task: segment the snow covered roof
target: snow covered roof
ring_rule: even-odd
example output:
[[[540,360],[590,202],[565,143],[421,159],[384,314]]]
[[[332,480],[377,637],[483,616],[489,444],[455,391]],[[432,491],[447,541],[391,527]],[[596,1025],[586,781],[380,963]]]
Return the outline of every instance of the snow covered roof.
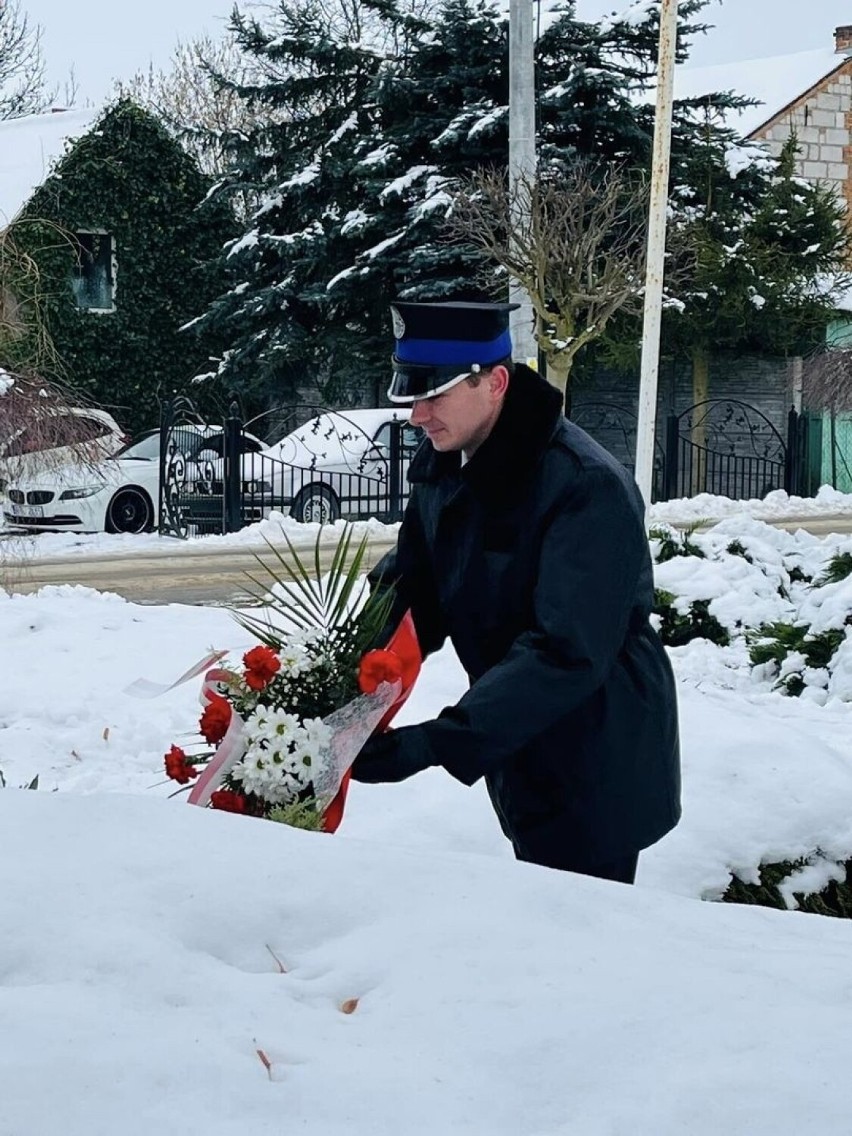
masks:
[[[90,128],[100,112],[91,108],[80,110],[69,110],[0,121],[0,228],[12,221],[38,186],[43,182],[65,150],[65,141],[77,139]]]
[[[746,137],[846,61],[847,57],[836,53],[832,46],[814,50],[703,67],[681,67],[676,70],[675,98],[689,98],[716,91],[728,91],[759,100],[759,105],[750,107],[737,114],[731,112],[729,123]]]

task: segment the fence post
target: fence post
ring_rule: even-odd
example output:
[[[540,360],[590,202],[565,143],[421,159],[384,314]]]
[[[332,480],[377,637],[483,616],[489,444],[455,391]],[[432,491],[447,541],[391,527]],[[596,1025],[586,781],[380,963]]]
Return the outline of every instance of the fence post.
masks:
[[[667,416],[666,425],[666,439],[664,459],[664,500],[671,500],[677,497],[679,470],[679,418],[674,414]]]
[[[169,533],[169,525],[167,521],[167,510],[168,502],[167,487],[168,465],[168,447],[174,414],[175,396],[173,392],[171,398],[161,400],[159,422],[160,432],[159,473],[158,506],[158,531],[161,536]]]
[[[242,422],[238,403],[232,400],[225,423],[223,453],[223,527],[225,533],[236,532],[243,528],[241,470],[241,446]]]
[[[395,422],[391,425],[389,450],[388,493],[388,522],[396,522],[402,518],[402,437],[403,423]]]
[[[784,488],[788,495],[805,495],[802,491],[802,440],[801,417],[795,407],[791,407],[788,415],[784,478]]]

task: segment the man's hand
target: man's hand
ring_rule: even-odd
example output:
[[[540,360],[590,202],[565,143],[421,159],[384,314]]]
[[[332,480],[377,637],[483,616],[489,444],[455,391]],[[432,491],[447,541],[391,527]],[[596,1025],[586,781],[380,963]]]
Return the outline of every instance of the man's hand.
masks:
[[[374,735],[369,739],[356,758],[350,774],[354,780],[366,783],[388,783],[401,781],[436,763],[422,732],[417,726],[408,726]]]

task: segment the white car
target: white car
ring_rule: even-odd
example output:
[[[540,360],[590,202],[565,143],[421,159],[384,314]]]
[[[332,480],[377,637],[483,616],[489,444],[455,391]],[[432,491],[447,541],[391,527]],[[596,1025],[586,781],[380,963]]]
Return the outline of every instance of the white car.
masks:
[[[97,463],[127,446],[129,439],[110,413],[97,408],[65,407],[49,412],[63,421],[54,434],[61,436],[63,444],[59,446],[45,445],[46,436],[50,435],[43,418],[18,428],[11,436],[0,440],[0,495],[9,483],[24,478],[38,470],[53,469],[75,464],[86,466]]]
[[[154,529],[159,519],[160,477],[160,430],[150,432],[112,456],[96,464],[42,468],[10,483],[4,508],[6,524],[32,531],[44,530],[82,532],[140,533]],[[184,467],[185,481],[203,483],[222,451],[222,427],[199,424],[179,426],[172,436],[176,455]],[[263,449],[262,441],[244,432],[242,439],[243,452],[250,454]]]
[[[409,425],[410,409],[394,407],[385,409],[357,409],[324,413],[315,417],[250,459],[255,480],[273,485],[272,502],[275,508],[288,509],[295,520],[328,523],[342,517],[387,516],[403,505],[408,495],[406,474],[411,458],[422,440],[421,431]],[[398,445],[394,446],[392,438],[396,431]]]

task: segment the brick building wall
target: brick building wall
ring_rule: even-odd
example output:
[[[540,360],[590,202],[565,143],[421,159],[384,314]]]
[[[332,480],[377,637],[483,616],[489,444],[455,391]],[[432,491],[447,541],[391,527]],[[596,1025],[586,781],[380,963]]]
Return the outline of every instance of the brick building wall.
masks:
[[[752,141],[765,144],[771,154],[778,156],[794,130],[799,143],[797,173],[805,179],[831,185],[852,211],[852,26],[843,26],[834,30],[839,63],[836,69],[789,104],[749,136]]]

